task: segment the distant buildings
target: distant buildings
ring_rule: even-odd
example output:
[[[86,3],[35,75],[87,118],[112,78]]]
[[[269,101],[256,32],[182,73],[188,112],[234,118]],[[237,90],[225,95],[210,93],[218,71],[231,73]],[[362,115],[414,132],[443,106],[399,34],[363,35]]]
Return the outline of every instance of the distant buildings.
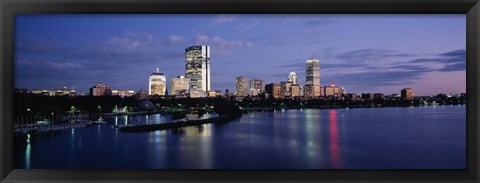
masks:
[[[281,95],[281,87],[279,83],[273,83],[265,85],[265,91],[269,98],[270,97],[275,99],[280,97]]]
[[[36,95],[51,96],[70,96],[72,97],[77,95],[77,93],[75,90],[71,89],[71,90],[66,87],[62,87],[62,88],[54,90],[43,90],[35,89],[31,91],[31,93]],[[28,90],[24,92],[24,93],[28,93]]]
[[[205,92],[210,91],[210,46],[202,45],[196,45],[189,47],[185,48],[185,63],[186,77],[190,79],[190,88],[196,90],[201,90]]]
[[[159,70],[157,67],[156,71],[151,74],[149,78],[149,90],[148,94],[151,95],[165,95],[166,91],[166,78],[164,74],[159,72]]]
[[[116,89],[112,90],[112,96],[119,96],[123,98],[126,97],[130,97],[134,95],[135,93],[135,91],[133,90],[123,90]]]
[[[414,95],[414,91],[410,88],[405,88],[401,90],[401,99],[406,100],[413,100]]]
[[[248,83],[248,79],[244,77],[237,77],[236,80],[236,96],[243,97],[247,96],[249,93]]]
[[[290,95],[291,97],[295,97],[302,96],[301,87],[299,84],[292,84],[290,88]]]
[[[321,96],[320,79],[320,69],[319,60],[315,59],[311,59],[306,61],[306,81],[304,95],[308,97],[316,97]]]
[[[148,99],[149,95],[150,94],[146,91],[139,90],[141,91],[139,91],[132,96],[138,100],[143,100]]]
[[[259,95],[259,94],[264,92],[265,89],[264,82],[263,80],[253,79],[255,80],[250,80],[250,95],[254,96]]]
[[[110,85],[109,87],[106,83],[100,82],[91,88],[90,89],[90,95],[93,96],[108,96],[112,94],[112,89],[111,91]]]
[[[179,76],[175,78],[172,78],[171,80],[170,91],[170,95],[179,95],[184,93],[189,90],[190,79],[183,76]]]
[[[280,83],[281,87],[281,96],[283,97],[287,97],[291,96],[291,87],[293,83],[292,81],[283,81]]]
[[[331,84],[333,85],[325,86],[323,88],[323,92],[325,96],[334,96],[339,97],[343,95],[344,93],[345,95],[345,90],[344,88]]]

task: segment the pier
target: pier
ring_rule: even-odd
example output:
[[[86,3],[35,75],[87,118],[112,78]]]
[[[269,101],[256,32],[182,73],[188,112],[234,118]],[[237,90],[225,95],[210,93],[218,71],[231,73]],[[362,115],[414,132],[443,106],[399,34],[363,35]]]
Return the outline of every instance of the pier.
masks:
[[[154,124],[143,124],[139,125],[121,126],[113,126],[123,132],[144,132],[160,130],[173,129],[191,126],[195,126],[212,123],[215,124],[225,123],[237,118],[241,117],[242,113],[237,113],[239,114],[234,114],[217,117],[213,118],[197,120],[181,121],[172,122],[168,123]]]

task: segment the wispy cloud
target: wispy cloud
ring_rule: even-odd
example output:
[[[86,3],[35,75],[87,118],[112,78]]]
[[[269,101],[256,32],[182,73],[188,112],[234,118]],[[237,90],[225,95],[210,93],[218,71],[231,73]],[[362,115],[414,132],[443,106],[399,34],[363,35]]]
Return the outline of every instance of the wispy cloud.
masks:
[[[210,26],[214,27],[215,26],[225,23],[231,22],[235,20],[236,16],[234,15],[222,14],[217,16],[211,21]]]
[[[224,55],[228,55],[233,53],[233,51],[237,49],[244,48],[250,49],[254,46],[252,42],[245,42],[237,40],[230,40],[222,38],[218,36],[208,37],[210,36],[199,34],[197,34],[197,35],[194,40],[195,40],[195,44],[203,44],[210,45],[212,48],[212,54]]]
[[[170,45],[175,45],[181,43],[183,43],[187,40],[184,37],[176,35],[171,35],[169,38]]]

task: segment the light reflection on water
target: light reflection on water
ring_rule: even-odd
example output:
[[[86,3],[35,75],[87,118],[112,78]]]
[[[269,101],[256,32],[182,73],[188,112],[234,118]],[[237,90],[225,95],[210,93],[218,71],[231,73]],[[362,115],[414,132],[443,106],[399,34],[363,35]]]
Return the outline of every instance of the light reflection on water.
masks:
[[[25,139],[15,142],[20,144],[16,157],[26,157],[16,159],[16,168],[68,168],[133,169],[145,169],[184,168],[188,169],[205,168],[259,168],[264,169],[315,168],[326,169],[345,168],[351,169],[360,168],[445,168],[452,169],[465,167],[465,106],[446,106],[443,108],[435,107],[355,109],[330,109],[324,110],[308,109],[271,112],[251,112],[226,124],[210,124],[179,129],[139,133],[124,133],[111,126],[117,124],[160,123],[169,121],[170,115],[157,114],[151,115],[136,115],[106,118],[107,124],[96,125],[59,132],[57,136],[35,137],[34,147]],[[42,157],[37,159],[31,157]],[[64,161],[53,161],[57,159]]]

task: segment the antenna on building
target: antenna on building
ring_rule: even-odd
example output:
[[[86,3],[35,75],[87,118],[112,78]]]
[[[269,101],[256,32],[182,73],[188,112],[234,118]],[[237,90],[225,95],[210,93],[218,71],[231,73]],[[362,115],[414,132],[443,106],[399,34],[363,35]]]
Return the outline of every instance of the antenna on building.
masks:
[[[159,68],[157,66],[156,71],[158,74],[159,72]]]

